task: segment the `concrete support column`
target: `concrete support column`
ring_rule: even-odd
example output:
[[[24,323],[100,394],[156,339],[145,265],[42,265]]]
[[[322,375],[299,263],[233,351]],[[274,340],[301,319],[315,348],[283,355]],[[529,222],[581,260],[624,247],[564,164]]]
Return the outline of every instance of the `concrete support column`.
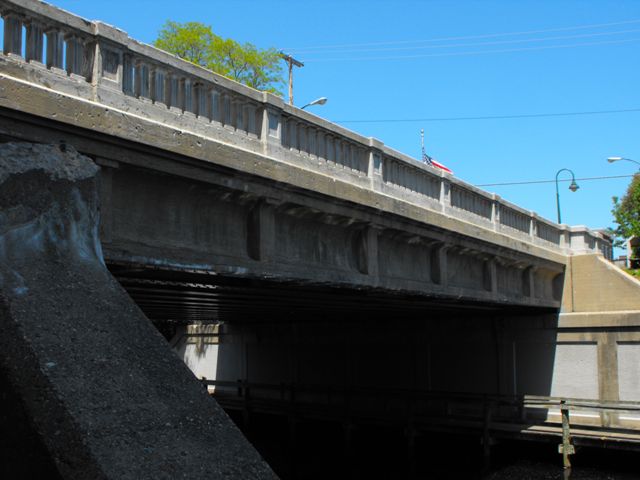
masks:
[[[271,260],[275,251],[275,217],[274,206],[269,204],[265,201],[261,200],[252,208],[248,216],[247,223],[247,235],[246,242],[248,255],[251,259],[259,261],[267,262]]]
[[[523,270],[522,277],[523,295],[531,298],[535,297],[535,272],[536,268],[533,266],[529,266]]]
[[[495,259],[490,258],[484,261],[484,273],[483,286],[486,291],[490,292],[495,295],[497,295],[497,268]]]
[[[446,287],[448,282],[447,279],[448,275],[447,268],[447,251],[448,247],[444,244],[439,243],[434,246],[431,251],[431,260],[430,264],[431,268],[430,276],[433,283],[441,286],[442,287]]]
[[[353,253],[358,272],[377,278],[379,272],[378,259],[378,229],[369,226],[356,234],[354,238],[354,244]]]
[[[111,243],[113,239],[113,232],[114,220],[113,203],[107,200],[113,198],[113,182],[114,170],[119,168],[120,164],[118,162],[104,158],[99,157],[94,160],[101,168],[99,176],[99,193],[102,200],[100,214],[100,239],[103,244]]]
[[[598,377],[599,399],[609,401],[619,401],[618,357],[617,346],[617,332],[602,332],[598,337],[597,347],[598,363]],[[609,427],[618,423],[618,415],[610,412],[601,412],[601,419],[603,427]]]

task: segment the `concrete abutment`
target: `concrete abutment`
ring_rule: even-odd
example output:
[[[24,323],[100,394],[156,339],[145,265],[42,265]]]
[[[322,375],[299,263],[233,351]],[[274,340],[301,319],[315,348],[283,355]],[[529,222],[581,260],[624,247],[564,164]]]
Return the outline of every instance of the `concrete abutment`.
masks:
[[[66,147],[8,143],[0,146],[0,325],[0,365],[7,380],[20,399],[33,430],[38,434],[61,475],[64,479],[227,478],[277,478],[218,405],[205,392],[181,360],[174,355],[162,337],[105,268],[98,238],[98,194],[96,180],[98,168],[91,160]]]

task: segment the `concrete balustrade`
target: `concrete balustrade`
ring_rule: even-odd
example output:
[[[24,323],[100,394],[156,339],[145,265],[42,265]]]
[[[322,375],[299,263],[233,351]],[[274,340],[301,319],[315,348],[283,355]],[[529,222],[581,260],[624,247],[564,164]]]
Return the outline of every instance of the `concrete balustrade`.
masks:
[[[556,224],[390,148],[378,140],[367,138],[287,104],[272,94],[257,91],[130,38],[125,32],[100,22],[91,22],[36,0],[0,0],[0,8],[4,25],[2,73],[40,84],[64,94],[71,94],[217,141],[222,142],[346,181],[501,233],[540,246],[564,253],[602,252],[606,257],[611,257],[611,243],[606,236],[584,228]],[[26,45],[22,45],[24,29]]]

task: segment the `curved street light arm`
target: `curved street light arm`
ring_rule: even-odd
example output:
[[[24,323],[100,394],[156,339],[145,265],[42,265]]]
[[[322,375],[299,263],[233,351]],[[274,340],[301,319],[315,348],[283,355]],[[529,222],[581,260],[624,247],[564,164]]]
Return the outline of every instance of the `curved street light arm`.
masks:
[[[640,168],[640,162],[633,159],[628,158],[624,157],[608,157],[607,161],[610,163],[613,163],[619,161],[626,161],[631,162],[637,164]]]
[[[575,176],[573,171],[566,168],[562,168],[556,173],[555,180],[556,194],[557,216],[558,224],[561,224],[560,196],[559,194],[558,181],[559,174],[565,171],[571,174],[572,181],[569,187],[571,191],[575,192],[579,187],[575,181]]]

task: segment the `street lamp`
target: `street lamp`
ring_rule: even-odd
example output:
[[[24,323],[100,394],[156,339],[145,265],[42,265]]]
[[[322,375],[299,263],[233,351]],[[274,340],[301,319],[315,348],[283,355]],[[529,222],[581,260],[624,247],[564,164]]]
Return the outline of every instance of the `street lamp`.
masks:
[[[301,107],[301,109],[304,109],[309,106],[318,105],[323,105],[327,103],[328,99],[325,97],[321,97]]]
[[[640,166],[640,162],[639,162],[635,160],[623,157],[615,156],[611,156],[613,157],[608,157],[607,160],[609,163],[613,163],[619,161],[628,161],[636,164]]]
[[[570,173],[572,177],[571,185],[567,188],[573,192],[577,191],[579,188],[578,184],[575,181],[575,176],[572,170],[564,168],[558,171],[555,178],[556,194],[557,214],[558,224],[562,224],[561,219],[560,200],[558,184],[558,177],[561,172],[565,171]]]

